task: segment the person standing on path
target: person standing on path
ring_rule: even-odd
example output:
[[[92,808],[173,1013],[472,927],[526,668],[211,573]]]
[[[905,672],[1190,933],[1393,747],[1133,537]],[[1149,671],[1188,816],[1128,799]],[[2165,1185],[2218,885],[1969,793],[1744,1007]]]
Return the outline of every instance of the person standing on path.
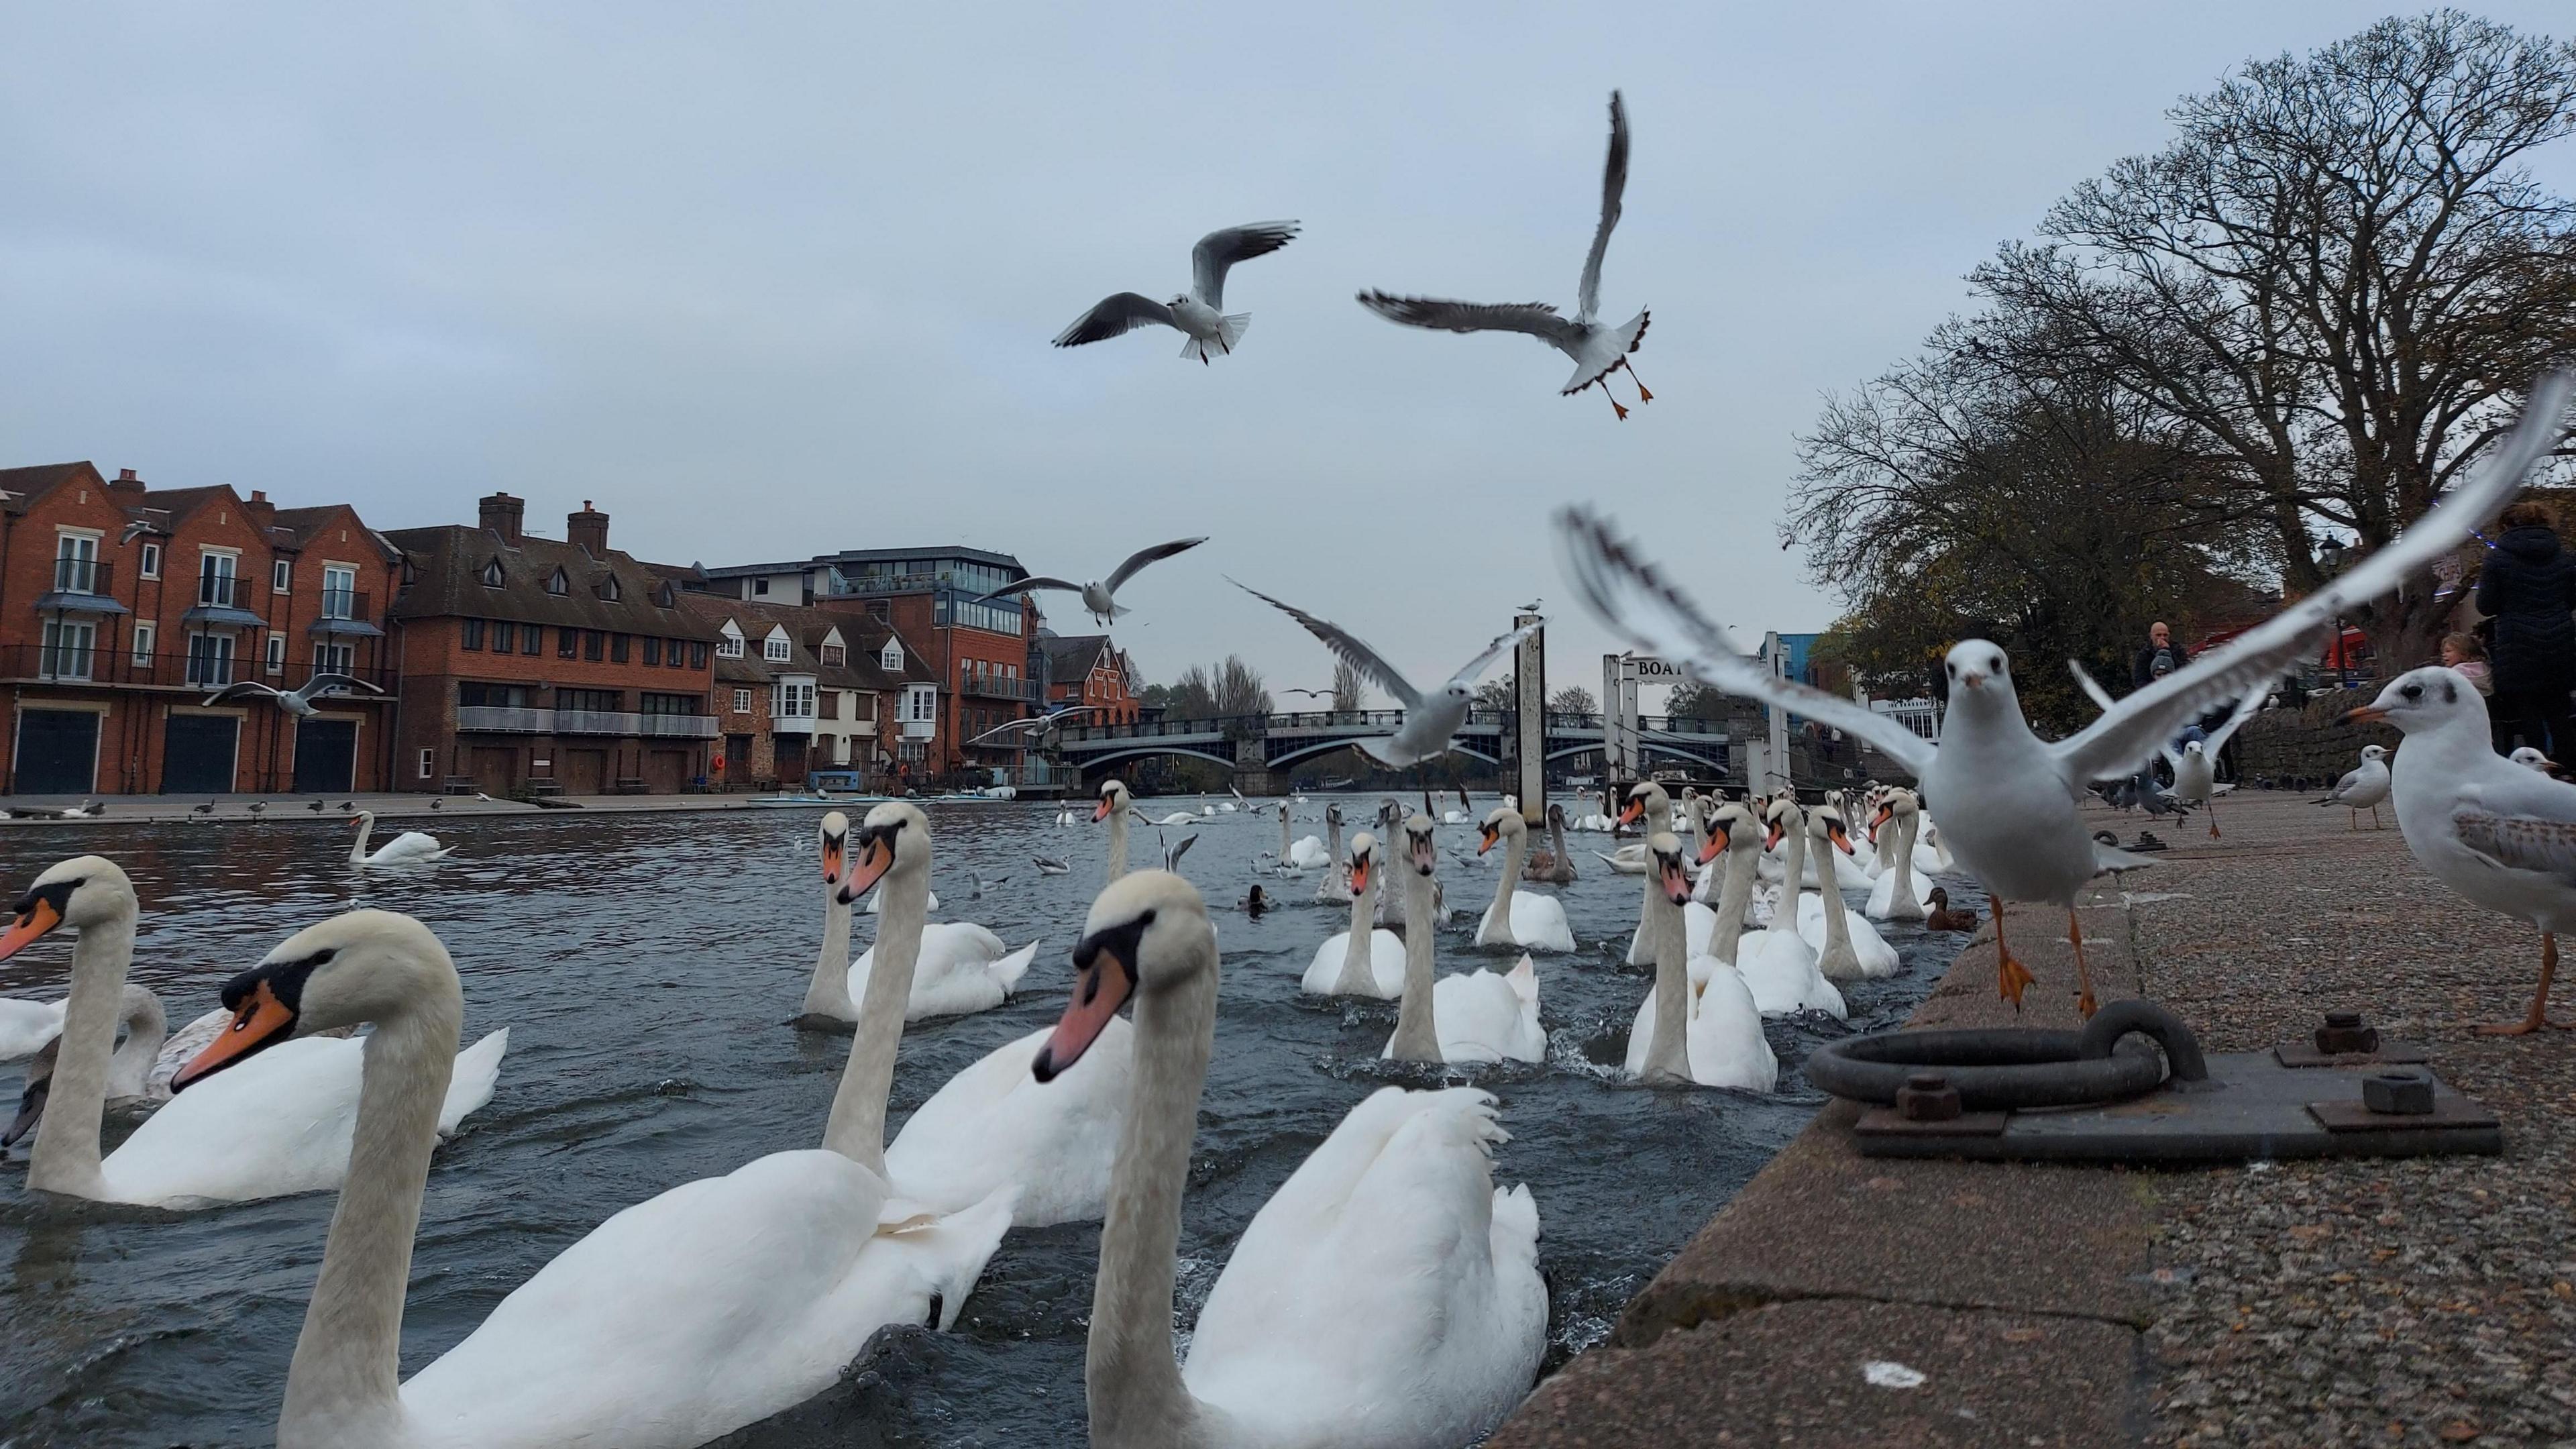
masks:
[[[2498,754],[2510,753],[2517,740],[2542,750],[2563,767],[2576,757],[2576,721],[2571,721],[2570,691],[2576,688],[2576,557],[2563,549],[2548,508],[2526,500],[2509,506],[2502,513],[2503,530],[2491,549],[2476,589],[2478,610],[2492,617],[2493,745]]]
[[[2178,671],[2188,662],[2188,655],[2182,647],[2173,643],[2168,625],[2161,620],[2150,625],[2148,647],[2140,651],[2133,663],[2132,680],[2133,688],[2142,688],[2152,683],[2162,674]],[[2157,668],[2161,659],[2164,668]]]

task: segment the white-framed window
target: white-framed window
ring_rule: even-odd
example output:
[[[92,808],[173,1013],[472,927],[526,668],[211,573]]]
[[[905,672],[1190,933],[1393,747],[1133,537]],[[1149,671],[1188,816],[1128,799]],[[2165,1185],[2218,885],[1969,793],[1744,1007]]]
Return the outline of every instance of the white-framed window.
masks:
[[[356,617],[356,590],[357,572],[354,566],[326,564],[323,569],[322,579],[321,616],[330,619],[350,619]]]
[[[501,562],[497,557],[488,561],[481,573],[481,582],[487,587],[500,587],[504,581],[504,570]]]
[[[138,668],[149,668],[153,662],[158,625],[150,621],[137,621],[133,627],[131,651],[133,665]]]
[[[139,577],[157,579],[161,576],[162,544],[148,541],[141,546],[138,568]]]
[[[215,607],[237,607],[236,591],[237,551],[217,550],[209,547],[201,550],[199,605]]]
[[[346,643],[317,642],[314,649],[313,666],[316,672],[350,673],[354,666],[354,646]]]
[[[103,583],[97,561],[101,535],[93,531],[58,529],[58,546],[53,591],[83,594],[98,592]]]
[[[739,659],[745,656],[745,638],[733,620],[725,620],[721,628],[721,637],[717,646],[717,653],[720,657]]]
[[[937,691],[934,685],[924,683],[907,685],[898,716],[904,722],[924,723],[935,721]]]
[[[233,682],[232,670],[235,651],[235,637],[229,633],[192,632],[188,637],[186,682],[192,685],[219,687]]]
[[[434,748],[421,748],[418,757],[418,779],[427,780],[434,777],[436,752]]]
[[[880,666],[890,671],[900,671],[904,666],[904,654],[899,642],[890,637],[880,651]]]
[[[264,652],[264,673],[274,676],[283,674],[287,650],[287,640],[282,634],[272,633],[266,637]]]
[[[291,560],[279,559],[273,561],[272,570],[272,592],[279,594],[289,593],[292,589],[293,569]]]
[[[790,642],[782,627],[774,626],[772,631],[763,639],[763,659],[770,662],[788,662],[792,656]]]
[[[56,618],[46,620],[43,627],[43,653],[40,672],[41,677],[72,680],[86,680],[92,677],[93,653],[96,640],[96,625],[89,622]]]
[[[737,713],[749,713],[753,707],[753,691],[748,688],[736,688],[733,692],[733,711]]]
[[[812,682],[792,681],[779,681],[771,686],[771,706],[774,719],[812,719],[815,714],[815,686]]]

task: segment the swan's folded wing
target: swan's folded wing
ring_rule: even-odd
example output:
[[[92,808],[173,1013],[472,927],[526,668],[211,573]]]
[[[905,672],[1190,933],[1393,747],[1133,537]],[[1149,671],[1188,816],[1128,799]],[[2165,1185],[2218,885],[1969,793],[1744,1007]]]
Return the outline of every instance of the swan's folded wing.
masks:
[[[1573,507],[1557,514],[1563,566],[1585,601],[1613,632],[1685,671],[1700,682],[1728,694],[1770,703],[1867,740],[1917,778],[1928,772],[1937,751],[1933,745],[1902,724],[1853,701],[1777,676],[1736,651],[1718,626],[1611,531],[1606,521],[1587,510]]]
[[[487,1104],[495,1091],[501,1064],[508,1047],[509,1029],[503,1028],[493,1031],[457,1055],[448,1092],[443,1100],[437,1128],[442,1138],[456,1133],[463,1119]]]
[[[2177,671],[2132,693],[2092,726],[2050,747],[2069,781],[2105,779],[2132,772],[2201,712],[2268,686],[2340,619],[2401,585],[2462,542],[2518,492],[2526,475],[2557,443],[2576,374],[2552,374],[2535,381],[2519,423],[2466,483],[2454,489],[2405,532],[2270,619],[2209,650]]]

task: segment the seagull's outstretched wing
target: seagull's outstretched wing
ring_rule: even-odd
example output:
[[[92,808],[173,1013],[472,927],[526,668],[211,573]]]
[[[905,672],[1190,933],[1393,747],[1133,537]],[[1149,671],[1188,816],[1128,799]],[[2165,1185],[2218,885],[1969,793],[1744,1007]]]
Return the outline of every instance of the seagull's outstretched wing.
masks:
[[[1142,325],[1155,324],[1179,327],[1169,306],[1133,292],[1122,292],[1105,298],[1091,308],[1053,340],[1053,346],[1068,347],[1090,343],[1117,336]]]
[[[1611,131],[1604,176],[1601,215],[1579,282],[1577,319],[1588,323],[1598,312],[1600,274],[1610,236],[1620,217],[1628,167],[1629,137],[1622,96],[1614,89],[1610,102]]]
[[[1164,543],[1138,551],[1123,562],[1108,577],[1105,584],[1107,590],[1113,594],[1129,579],[1147,565],[1183,552],[1207,541],[1205,536]]]
[[[2576,374],[2545,374],[2532,385],[2521,420],[2471,478],[2395,539],[2264,623],[2207,652],[2178,671],[2135,692],[2085,730],[2051,747],[2064,776],[2072,782],[2103,778],[2132,770],[2192,718],[2216,704],[2267,686],[2343,615],[2394,589],[2467,538],[2519,491],[2529,470],[2558,443]]]
[[[2236,706],[2225,721],[2203,741],[2204,753],[2214,756],[2243,724],[2262,708],[2270,693],[2269,688],[2258,688],[2248,693]]]
[[[277,698],[281,692],[264,684],[252,681],[239,681],[208,695],[202,704],[208,706],[230,700],[250,698]]]
[[[1084,586],[1078,583],[1047,576],[1030,576],[978,597],[978,601],[997,599],[1022,593],[1051,590],[1080,593]]]
[[[1482,651],[1452,676],[1448,683],[1453,685],[1472,686],[1488,666],[1544,627],[1544,620],[1531,622],[1495,639]]]
[[[1574,323],[1559,315],[1551,304],[1480,304],[1429,298],[1401,297],[1372,290],[1358,294],[1359,303],[1391,321],[1422,328],[1467,333],[1485,331],[1518,331],[1555,344],[1572,336]]]
[[[2115,701],[2078,661],[2068,660],[2069,669],[2084,692],[2106,716],[2115,708]],[[2168,742],[2159,742],[2157,751],[2169,766],[2178,766],[2181,758]],[[2129,779],[2127,772],[2114,778]]]
[[[1224,284],[1228,269],[1234,264],[1278,251],[1299,233],[1299,222],[1289,220],[1244,224],[1206,234],[1193,248],[1193,298],[1210,308],[1221,310]]]
[[[1180,861],[1194,846],[1198,837],[1194,834],[1185,836],[1175,845],[1165,848],[1163,867],[1166,871],[1175,871]]]
[[[357,690],[380,695],[385,692],[381,687],[357,677],[335,672],[316,673],[299,692],[308,700],[329,694]]]
[[[1900,723],[1855,702],[1779,677],[1736,652],[1721,630],[1612,532],[1606,522],[1583,508],[1567,508],[1556,514],[1563,568],[1592,610],[1616,633],[1723,693],[1764,701],[1866,739],[1918,778],[1928,771],[1937,753],[1936,747]]]
[[[1322,642],[1337,657],[1375,680],[1408,710],[1418,707],[1422,696],[1397,670],[1364,642],[1337,626],[1228,578],[1239,588],[1291,616]]]

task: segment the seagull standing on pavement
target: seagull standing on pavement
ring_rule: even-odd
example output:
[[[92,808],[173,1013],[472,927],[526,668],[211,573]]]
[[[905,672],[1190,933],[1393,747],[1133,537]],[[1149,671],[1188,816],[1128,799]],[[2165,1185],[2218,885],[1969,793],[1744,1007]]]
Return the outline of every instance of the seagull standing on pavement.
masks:
[[[386,691],[376,685],[346,674],[321,672],[315,674],[295,691],[283,691],[255,681],[236,682],[208,696],[203,703],[209,705],[228,700],[259,697],[269,698],[285,713],[300,720],[318,714],[314,701],[325,696],[359,690],[380,695]]]
[[[1357,739],[1351,743],[1381,763],[1401,768],[1444,755],[1471,708],[1475,680],[1487,667],[1544,626],[1536,620],[1496,639],[1445,683],[1426,693],[1417,689],[1369,645],[1335,625],[1237,582],[1236,586],[1294,618],[1336,655],[1385,689],[1404,711],[1405,720],[1393,736]]]
[[[1280,250],[1299,233],[1299,223],[1292,220],[1244,224],[1209,233],[1194,246],[1192,290],[1162,304],[1135,292],[1115,293],[1096,304],[1053,340],[1056,347],[1071,347],[1115,337],[1142,325],[1159,324],[1182,330],[1188,339],[1180,356],[1208,363],[1210,346],[1229,355],[1248,327],[1249,313],[1223,315],[1223,287],[1230,266]]]
[[[2188,736],[2179,748],[2169,745],[2159,746],[2159,753],[2172,771],[2174,783],[2169,795],[2180,806],[2200,805],[2209,811],[2209,838],[2221,838],[2214,804],[2215,796],[2224,791],[2215,782],[2215,757],[2231,737],[2269,698],[2269,689],[2257,689],[2246,694],[2216,731],[2198,739]],[[2070,661],[2070,666],[2081,688],[2106,712],[2115,707],[2108,693],[2081,666]],[[2155,794],[2151,771],[2138,776],[2141,786],[2151,798]],[[2151,808],[2149,813],[2164,813]]]
[[[2327,796],[2311,803],[2321,806],[2339,804],[2348,809],[2348,828],[2357,830],[2357,811],[2366,808],[2373,814],[2374,830],[2381,828],[2377,808],[2391,795],[2392,773],[2385,761],[2389,752],[2380,745],[2369,745],[2362,751],[2361,764],[2341,778]]]
[[[1627,355],[1637,349],[1649,323],[1649,312],[1642,310],[1626,323],[1614,328],[1598,323],[1600,273],[1610,236],[1620,217],[1628,164],[1629,138],[1623,100],[1615,89],[1610,100],[1611,129],[1598,225],[1580,277],[1576,317],[1564,319],[1551,303],[1485,304],[1393,295],[1373,290],[1358,294],[1361,304],[1394,322],[1422,328],[1456,332],[1511,331],[1529,334],[1567,354],[1577,365],[1560,395],[1572,395],[1600,382],[1619,420],[1626,420],[1629,410],[1617,401],[1605,380],[1608,372],[1627,367],[1643,405],[1653,397],[1628,365]]]
[[[2525,1035],[2545,1026],[2576,1031],[2576,1024],[2548,1020],[2545,1010],[2557,964],[2557,933],[2576,928],[2576,787],[2494,754],[2487,705],[2469,680],[2452,669],[2431,665],[2397,677],[2369,705],[2346,714],[2346,722],[2386,721],[2407,736],[2393,772],[2394,810],[2409,851],[2429,872],[2466,899],[2536,926],[2543,935],[2539,983],[2527,1016],[2519,1022],[2477,1027],[2482,1035]]]
[[[1944,838],[1954,856],[1996,899],[2000,991],[2017,1005],[2033,978],[2004,942],[2002,901],[2066,907],[2079,979],[2078,1008],[2089,1016],[2095,1006],[2072,903],[2096,873],[2144,863],[2096,846],[2074,803],[2090,782],[2131,773],[2198,714],[2264,686],[2304,653],[2320,631],[2431,567],[2516,494],[2531,467],[2558,443],[2572,378],[2559,373],[2532,385],[2523,418],[2476,474],[2397,538],[2266,621],[2119,701],[2085,730],[2054,744],[2036,736],[2020,710],[2004,649],[1981,639],[1958,643],[1945,658],[1949,696],[1938,744],[1854,701],[1775,676],[1736,650],[1723,632],[1590,511],[1571,507],[1558,515],[1567,574],[1612,630],[1723,692],[1766,702],[1867,739],[1918,779],[1940,807]]]
[[[1029,576],[980,597],[985,601],[1034,591],[1051,590],[1077,593],[1095,621],[1104,625],[1131,612],[1115,604],[1114,592],[1148,564],[1168,558],[1208,541],[1202,536],[1160,544],[1138,551],[1119,565],[1105,581],[1078,583],[1049,576]]]

